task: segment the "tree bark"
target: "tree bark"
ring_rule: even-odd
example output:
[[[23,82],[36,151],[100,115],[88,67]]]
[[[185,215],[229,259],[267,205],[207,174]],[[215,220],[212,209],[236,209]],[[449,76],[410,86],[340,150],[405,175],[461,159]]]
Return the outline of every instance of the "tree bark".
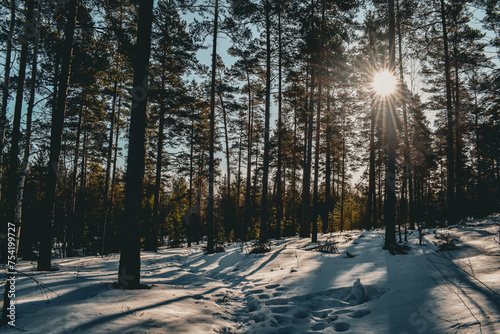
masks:
[[[375,146],[374,142],[375,130],[376,117],[375,100],[375,96],[372,94],[370,98],[370,133],[369,156],[369,185],[367,207],[367,221],[366,228],[368,231],[371,227],[376,225],[377,216],[376,211],[375,175]]]
[[[3,153],[5,141],[5,131],[7,124],[7,106],[10,93],[9,91],[10,85],[11,58],[12,50],[12,41],[15,27],[16,7],[16,0],[11,0],[11,14],[10,19],[9,30],[6,43],[6,54],[4,70],[4,82],[2,86],[2,103],[0,113],[0,200],[2,199],[2,195],[3,187],[2,189],[3,171]]]
[[[135,48],[135,52],[132,106],[130,122],[128,155],[124,205],[125,211],[121,226],[122,230],[122,243],[118,276],[118,287],[128,289],[135,289],[140,287],[140,231],[139,226],[141,218],[142,205],[145,144],[145,132],[147,112],[147,102],[149,73],[148,69],[151,47],[151,27],[153,19],[153,0],[145,0],[140,2],[139,11],[137,42]]]
[[[19,183],[17,189],[17,196],[16,215],[15,220],[17,228],[16,249],[19,253],[19,244],[21,232],[22,214],[25,180],[28,169],[31,146],[32,120],[36,90],[37,66],[38,62],[37,61],[39,45],[39,40],[40,32],[38,26],[34,24],[35,28],[34,34],[35,40],[33,50],[33,58],[31,70],[31,75],[30,94],[26,117],[26,123],[24,151],[20,173]],[[40,14],[41,0],[38,0],[37,22],[39,22]]]
[[[252,159],[253,137],[253,108],[251,84],[249,74],[247,70],[248,97],[248,106],[249,110],[248,115],[248,124],[247,155],[246,178],[246,186],[245,201],[244,218],[243,237],[246,239],[250,223],[251,187],[251,181]]]
[[[328,230],[330,210],[331,204],[331,164],[331,137],[332,133],[331,114],[331,106],[330,85],[326,85],[327,91],[326,96],[327,94],[326,101],[327,105],[326,110],[327,116],[326,118],[327,124],[325,137],[326,141],[325,164],[325,200],[322,220],[323,224],[322,232],[325,234]]]
[[[447,130],[447,135],[446,139],[447,143],[447,150],[446,148],[447,156],[447,214],[448,224],[452,224],[456,221],[455,212],[455,172],[454,168],[455,164],[454,157],[453,133],[454,129],[452,103],[451,86],[450,63],[448,43],[446,16],[444,0],[440,0],[441,10],[441,21],[443,32],[444,59],[445,63],[446,100]]]
[[[401,97],[400,100],[402,107],[403,114],[404,138],[404,158],[403,175],[401,197],[401,214],[405,227],[408,220],[410,221],[410,229],[414,231],[415,225],[411,216],[412,208],[411,210],[412,200],[412,181],[411,183],[412,167],[410,157],[408,122],[406,97],[407,93],[404,82],[403,58],[402,51],[402,45],[401,16],[399,8],[399,0],[397,2],[398,19],[397,23],[398,39],[399,63],[400,91],[399,92]],[[410,209],[408,206],[409,203]]]
[[[19,244],[21,232],[22,212],[25,179],[28,167],[29,158],[30,154],[31,140],[32,115],[33,111],[36,83],[39,34],[38,28],[35,24],[35,30],[34,32],[35,38],[31,76],[30,96],[26,118],[26,139],[19,180],[16,191],[16,202],[14,218],[15,237],[14,260],[16,262],[19,252]],[[8,315],[11,302],[11,298],[10,294],[15,276],[15,272],[6,271],[6,282],[4,290],[2,314],[0,324],[5,326],[9,321]],[[27,19],[31,20],[32,16],[32,12],[28,9]],[[28,6],[33,12],[34,0]],[[37,19],[41,16],[39,14],[40,9],[38,8]],[[23,46],[23,50],[27,44],[26,40]],[[38,0],[38,7],[40,6],[40,0]],[[8,256],[11,256],[7,249]],[[26,32],[25,38],[28,37]],[[16,99],[16,107],[18,101]],[[9,225],[7,229],[9,232]],[[14,158],[17,160],[17,156]],[[22,100],[22,91],[21,98]]]
[[[282,37],[281,14],[281,6],[279,3],[278,8],[278,112],[277,139],[278,143],[277,152],[277,172],[276,179],[277,183],[276,206],[276,238],[281,240],[281,227],[283,216],[283,196],[282,173],[282,109]]]
[[[215,0],[214,16],[213,37],[212,60],[211,94],[210,103],[210,121],[209,148],[209,192],[208,201],[207,224],[207,254],[211,254],[215,252],[214,245],[214,157],[215,123],[215,99],[216,77],[217,44],[219,0]]]
[[[261,219],[259,241],[263,243],[267,242],[268,236],[268,220],[269,216],[268,211],[268,184],[269,164],[270,142],[269,138],[270,124],[270,110],[271,88],[271,25],[270,18],[271,6],[270,2],[266,0],[264,8],[265,13],[266,31],[266,86],[265,109],[264,142],[263,172],[262,187],[261,210]]]
[[[396,120],[396,116],[395,99],[394,94],[390,94],[387,98],[387,137],[388,153],[387,162],[386,185],[386,192],[387,196],[384,208],[385,210],[385,223],[386,227],[385,236],[385,248],[391,250],[396,246],[395,226],[396,222],[396,193],[395,175],[396,145],[396,139],[397,140],[395,124]],[[394,76],[395,68],[395,21],[394,0],[389,0],[389,35],[389,72]]]
[[[296,217],[297,215],[297,205],[296,201],[297,193],[296,187],[297,187],[297,179],[296,175],[297,169],[297,133],[298,121],[297,108],[295,105],[294,112],[294,128],[292,156],[292,207],[291,220],[292,218],[291,226],[292,236],[295,236],[297,231]]]
[[[115,112],[117,99],[117,95],[118,81],[115,80],[113,90],[113,95],[111,112],[110,121],[110,128],[108,140],[108,147],[106,165],[105,187],[104,198],[104,214],[102,230],[101,232],[102,238],[101,255],[104,255],[104,251],[105,247],[104,242],[105,233],[109,212],[109,208],[110,204],[109,199],[109,195],[111,171],[111,167],[113,148],[113,141],[115,118]]]
[[[84,86],[82,89],[81,103],[79,111],[77,127],[76,140],[74,152],[73,169],[72,173],[71,194],[71,212],[70,219],[66,223],[65,231],[66,237],[66,256],[73,256],[73,229],[76,218],[76,208],[77,186],[78,163],[80,140],[82,127],[84,106],[86,101],[85,88]]]
[[[54,221],[56,189],[58,176],[61,147],[66,105],[71,68],[73,50],[73,46],[78,0],[70,0],[68,4],[68,20],[66,24],[63,56],[60,73],[60,79],[58,87],[57,105],[52,114],[50,147],[49,150],[49,159],[47,175],[47,187],[45,197],[45,205],[46,211],[44,219],[42,220],[39,255],[37,270],[40,271],[51,270],[52,228]]]
[[[189,186],[188,209],[188,218],[187,231],[188,247],[191,247],[191,245],[193,234],[193,222],[192,224],[193,216],[193,176],[194,172],[193,168],[194,150],[194,129],[195,131],[194,122],[194,110],[192,110],[191,119],[191,124],[190,147],[190,153],[189,176]]]
[[[344,212],[345,192],[345,160],[346,156],[345,141],[345,134],[343,134],[342,137],[342,168],[341,166],[342,171],[341,190],[341,207],[340,212],[341,210],[340,232],[343,232],[344,228]]]
[[[110,197],[109,201],[111,208],[110,215],[112,215],[114,210],[113,211],[114,205],[114,192],[116,181],[117,160],[119,135],[120,131],[119,123],[121,111],[121,95],[119,95],[118,100],[118,107],[115,121],[116,125],[115,141],[113,150],[114,152],[113,161],[113,165],[111,181],[110,192]],[[103,232],[103,251],[102,249],[103,254],[106,254],[109,248],[105,248],[108,244],[109,239],[107,229],[107,224]],[[110,249],[114,249],[113,244]]]
[[[315,76],[314,68],[311,68],[310,91],[309,104],[306,108],[307,112],[307,123],[305,135],[305,140],[306,142],[304,154],[303,188],[302,205],[302,219],[300,231],[300,237],[309,237],[310,235],[310,184],[311,175],[312,155],[313,119],[314,109],[313,96],[314,98]]]
[[[157,252],[159,224],[159,215],[160,195],[162,171],[163,150],[165,119],[165,105],[163,95],[160,98],[160,109],[159,116],[157,148],[156,168],[154,192],[153,207],[153,216],[146,233],[145,250],[150,251]],[[162,92],[164,92],[166,87],[165,72],[162,79]]]
[[[321,121],[322,92],[323,77],[323,50],[324,32],[325,10],[325,1],[323,0],[322,3],[322,8],[321,21],[319,49],[317,54],[318,76],[318,97],[316,119],[315,148],[315,162],[314,173],[313,196],[313,218],[312,235],[312,242],[317,242],[319,207],[319,193],[318,189],[319,183],[319,161],[320,143]]]
[[[239,212],[240,208],[241,186],[241,176],[242,156],[243,152],[242,147],[243,144],[244,126],[242,114],[240,112],[240,132],[238,150],[238,171],[237,184],[236,205],[236,206]]]
[[[21,118],[25,84],[26,70],[28,58],[28,42],[32,33],[31,29],[33,18],[34,4],[34,0],[25,1],[27,8],[24,37],[23,37],[20,58],[17,85],[16,97],[14,111],[13,124],[11,134],[11,141],[9,163],[9,167],[7,175],[7,182],[8,186],[7,191],[8,195],[7,199],[8,219],[9,222],[15,222],[16,197],[19,180],[19,174],[18,170],[19,164],[18,158],[19,152],[19,144],[21,136]]]
[[[221,92],[219,92],[219,97],[223,114],[224,132],[225,136],[226,158],[226,163],[227,167],[226,171],[227,175],[227,185],[228,206],[229,211],[232,202],[231,199],[231,182],[230,159],[230,155],[229,138],[228,131],[227,112],[224,104],[223,97]]]

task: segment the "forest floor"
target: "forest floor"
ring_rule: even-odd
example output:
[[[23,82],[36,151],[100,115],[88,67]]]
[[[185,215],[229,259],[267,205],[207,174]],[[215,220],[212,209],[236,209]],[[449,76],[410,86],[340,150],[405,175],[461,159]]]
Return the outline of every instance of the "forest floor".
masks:
[[[249,255],[250,245],[232,244],[222,253],[204,255],[200,245],[175,249],[161,248],[158,253],[142,252],[141,282],[150,286],[147,290],[121,290],[112,288],[117,278],[119,255],[56,259],[52,262],[60,269],[54,272],[37,272],[35,262],[19,261],[16,287],[16,329],[2,328],[0,332],[59,333],[378,333],[500,333],[500,273],[499,232],[500,214],[479,220],[471,220],[446,229],[426,230],[421,247],[416,230],[409,234],[409,250],[407,255],[392,255],[383,249],[384,230],[356,231],[320,235],[320,241],[335,240],[339,253],[335,254],[306,250],[315,245],[308,240],[294,237],[273,241],[270,253]],[[458,249],[450,251],[437,251],[435,231],[438,236],[449,233],[459,238]]]

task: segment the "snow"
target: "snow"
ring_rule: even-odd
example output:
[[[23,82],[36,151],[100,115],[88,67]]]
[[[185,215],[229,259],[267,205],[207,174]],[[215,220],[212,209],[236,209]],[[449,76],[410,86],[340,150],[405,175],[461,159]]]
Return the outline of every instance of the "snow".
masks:
[[[436,230],[437,235],[447,232],[459,237],[458,249],[448,252],[437,252],[435,230],[425,230],[424,245],[418,246],[418,232],[409,234],[410,251],[408,255],[392,255],[382,249],[384,230],[350,231],[319,236],[321,242],[332,236],[338,243],[338,255],[305,250],[314,246],[308,239],[288,238],[274,241],[269,254],[249,254],[250,246],[237,244],[226,246],[226,252],[209,255],[202,254],[202,245],[175,249],[161,248],[158,253],[142,252],[141,282],[152,287],[145,290],[115,290],[112,283],[117,280],[118,253],[107,256],[57,259],[53,262],[60,270],[53,272],[37,272],[35,263],[20,260],[17,269],[30,277],[20,274],[16,283],[16,327],[30,333],[337,333],[500,333],[500,262],[498,236],[500,219],[499,215],[480,220],[470,220],[463,224]],[[17,332],[17,329],[1,328],[0,332]],[[346,257],[347,251],[355,257]]]

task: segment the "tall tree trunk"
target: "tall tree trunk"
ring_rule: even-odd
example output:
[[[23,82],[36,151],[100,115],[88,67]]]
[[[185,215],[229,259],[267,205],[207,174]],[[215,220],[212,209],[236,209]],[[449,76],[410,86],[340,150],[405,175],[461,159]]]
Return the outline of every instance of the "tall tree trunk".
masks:
[[[267,242],[268,236],[268,183],[269,165],[270,143],[269,137],[270,125],[270,111],[271,89],[271,25],[270,18],[271,6],[270,2],[266,0],[264,8],[266,25],[266,81],[265,114],[264,137],[264,146],[263,169],[262,189],[261,208],[261,222],[259,239],[261,243]]]
[[[316,119],[315,148],[315,162],[314,173],[313,196],[313,211],[312,242],[317,242],[318,225],[319,207],[319,193],[318,189],[319,183],[319,161],[320,143],[321,121],[322,91],[323,78],[322,77],[324,73],[323,68],[323,52],[325,9],[325,1],[323,0],[322,3],[322,8],[321,21],[319,49],[317,55],[318,91],[318,95]]]
[[[300,231],[300,237],[310,237],[310,195],[310,185],[312,161],[312,150],[313,124],[314,105],[313,101],[315,84],[315,72],[314,68],[311,68],[310,91],[309,104],[306,108],[307,112],[307,131],[305,134],[305,140],[306,142],[304,154],[304,165],[302,205],[302,219]]]
[[[197,220],[197,226],[195,238],[196,240],[196,244],[200,244],[199,243],[201,236],[200,234],[202,225],[202,220],[201,218],[203,210],[202,204],[203,184],[203,175],[205,160],[205,153],[204,149],[202,149],[200,158],[199,169],[198,187],[197,196],[197,211],[198,215]]]
[[[16,201],[14,217],[15,241],[13,262],[17,261],[17,257],[19,253],[19,244],[21,232],[22,212],[25,179],[28,167],[31,143],[31,136],[32,116],[34,104],[37,70],[37,62],[39,35],[37,26],[35,24],[35,42],[33,54],[33,59],[31,77],[30,95],[26,119],[26,139],[19,180],[16,191]],[[15,271],[11,272],[10,263],[7,261],[9,269],[6,273],[6,282],[4,290],[2,313],[0,324],[5,326],[10,321],[8,317],[10,312],[8,309],[11,305],[11,291],[15,277]],[[27,20],[31,20],[34,5],[34,1],[28,4],[28,11]],[[22,50],[27,49],[27,41],[25,39]],[[8,256],[10,261],[13,255],[7,251]],[[10,231],[11,224],[7,226],[7,231]],[[39,14],[40,10],[38,7],[37,17],[39,20]],[[16,98],[16,111],[18,101]],[[25,38],[28,38],[26,30]],[[40,7],[40,0],[38,0],[38,4]],[[22,90],[21,92],[21,103],[22,101]],[[24,87],[24,79],[22,83]],[[17,160],[17,154],[15,158]],[[2,168],[0,163],[0,169]],[[18,93],[19,95],[19,86]]]
[[[194,132],[195,128],[194,123],[194,110],[192,110],[191,121],[190,149],[190,153],[189,176],[189,190],[188,205],[188,209],[187,234],[188,247],[191,247],[191,245],[193,234],[193,199],[193,176],[194,172],[193,168],[194,150]]]
[[[240,208],[241,186],[241,179],[242,173],[241,175],[242,157],[243,152],[242,147],[243,143],[244,127],[243,118],[241,114],[240,115],[240,132],[238,148],[238,171],[237,184],[236,205],[236,206],[239,212]]]
[[[121,100],[122,96],[119,94],[118,101],[118,107],[115,121],[116,125],[114,149],[113,164],[110,191],[110,198],[109,200],[111,207],[110,215],[112,215],[114,211],[113,209],[114,207],[113,202],[114,204],[114,192],[116,181],[117,160],[118,152],[118,145],[120,130],[119,123],[121,111]],[[107,231],[107,225],[103,232],[103,237],[102,235],[103,243],[103,254],[106,254],[109,248],[105,248],[108,244],[109,239]],[[110,249],[114,249],[112,245]]]
[[[4,81],[2,87],[2,103],[0,113],[0,199],[1,201],[3,188],[2,189],[3,181],[3,153],[5,141],[5,130],[7,126],[7,106],[10,93],[9,91],[10,85],[11,58],[12,50],[12,43],[14,32],[15,27],[16,1],[14,0],[10,0],[11,10],[11,14],[10,19],[9,30],[6,43],[6,54],[4,70]]]
[[[209,254],[214,253],[215,249],[214,248],[214,157],[215,123],[215,99],[216,77],[217,44],[219,4],[219,0],[215,0],[214,16],[213,37],[212,60],[211,88],[210,109],[210,123],[209,146],[209,187],[207,221],[207,253]]]
[[[165,122],[165,106],[164,97],[160,96],[160,105],[157,146],[156,169],[155,180],[153,204],[153,216],[149,226],[146,230],[145,250],[150,251],[157,252],[158,241],[159,221],[160,216],[159,215],[160,195],[162,171],[163,153],[164,132]],[[163,73],[162,84],[162,92],[165,91],[166,84],[165,73]],[[164,71],[166,70],[164,66]]]
[[[25,30],[22,43],[18,75],[16,97],[14,111],[13,124],[11,134],[11,139],[9,168],[7,174],[7,191],[8,195],[7,199],[8,219],[9,222],[15,222],[16,195],[19,182],[19,175],[18,171],[19,163],[18,159],[19,151],[19,144],[21,136],[21,118],[25,84],[26,70],[28,58],[28,42],[32,33],[31,28],[33,25],[34,0],[26,0],[27,13],[26,15]]]
[[[32,120],[36,90],[37,74],[37,59],[38,55],[40,31],[37,25],[35,25],[35,32],[34,30],[35,40],[33,50],[33,58],[31,70],[31,75],[30,94],[26,117],[26,126],[25,135],[24,152],[21,166],[19,182],[17,189],[17,198],[15,223],[16,223],[17,228],[16,249],[18,254],[19,250],[19,244],[21,232],[22,218],[22,213],[25,181],[28,168],[31,146]],[[39,22],[40,16],[41,0],[38,0],[37,9],[37,15],[36,22]]]
[[[231,204],[232,203],[231,198],[231,183],[230,160],[230,155],[229,138],[228,131],[227,112],[224,103],[222,93],[219,92],[219,97],[223,114],[224,132],[225,136],[226,158],[226,163],[227,167],[226,171],[227,175],[227,187],[228,205],[229,205],[228,209],[230,210]]]
[[[276,208],[276,238],[281,240],[281,227],[283,216],[283,196],[282,173],[282,124],[282,41],[281,10],[281,5],[279,2],[278,7],[278,112],[277,139],[278,143],[277,152],[277,172],[276,179],[277,183]]]
[[[331,139],[332,133],[331,106],[330,85],[326,84],[327,92],[327,98],[326,96],[327,104],[327,116],[326,118],[327,122],[326,135],[325,137],[326,141],[325,164],[325,200],[323,218],[322,217],[323,225],[322,232],[325,234],[328,230],[330,210],[331,206],[331,155]]]
[[[345,192],[345,161],[346,157],[345,138],[345,134],[343,134],[342,137],[342,165],[341,170],[342,168],[341,193],[341,207],[340,211],[341,211],[340,231],[343,232],[344,228],[344,212]]]
[[[369,155],[369,185],[367,207],[367,221],[366,228],[368,231],[371,227],[376,225],[377,216],[375,206],[376,208],[375,177],[375,146],[374,142],[376,117],[375,98],[372,93],[370,104],[370,132]]]
[[[458,61],[456,61],[455,66],[455,109],[454,107],[455,115],[455,121],[454,125],[455,135],[455,173],[456,195],[457,218],[461,218],[463,213],[463,209],[462,209],[465,204],[464,199],[464,190],[463,173],[462,150],[461,128],[460,109],[461,111],[460,94],[460,81],[459,72]],[[456,44],[454,48],[455,55],[458,54]]]
[[[388,153],[387,162],[386,185],[386,189],[387,199],[384,207],[385,211],[385,223],[386,227],[385,236],[385,243],[384,248],[392,250],[396,245],[395,227],[396,221],[396,193],[395,184],[396,172],[395,167],[397,139],[395,121],[396,123],[396,116],[395,99],[394,94],[390,94],[387,98],[387,105],[388,109],[387,120],[387,137]],[[395,15],[394,0],[388,0],[389,6],[388,10],[389,18],[389,72],[394,76],[395,70]]]
[[[448,39],[445,7],[444,0],[440,0],[441,10],[441,21],[443,33],[443,38],[445,69],[446,95],[447,125],[447,135],[446,139],[447,143],[447,150],[446,148],[447,156],[447,214],[448,224],[452,224],[456,221],[455,208],[455,174],[454,165],[455,167],[454,156],[453,133],[454,129],[452,103],[451,81],[450,68],[450,61],[448,43]]]
[[[122,230],[122,243],[118,276],[118,287],[128,289],[135,289],[140,287],[140,225],[142,205],[145,144],[145,134],[147,111],[147,103],[149,70],[148,72],[151,47],[151,27],[153,19],[153,0],[140,1],[139,10],[137,42],[135,52],[132,106],[130,122],[128,155],[124,205],[125,209],[121,226]]]
[[[248,115],[248,134],[247,145],[248,143],[247,152],[246,181],[245,205],[244,214],[244,220],[243,235],[245,239],[246,239],[250,222],[251,198],[251,181],[252,159],[253,137],[253,108],[251,84],[249,74],[247,71],[248,97],[248,106],[249,110]]]
[[[65,231],[66,235],[66,256],[73,257],[73,237],[74,227],[76,219],[76,208],[77,186],[78,163],[80,140],[82,127],[83,117],[83,112],[86,99],[85,86],[82,89],[81,103],[79,111],[77,127],[76,140],[74,152],[73,169],[72,173],[71,192],[71,208],[70,219],[66,223]]]
[[[399,63],[400,90],[399,92],[401,97],[400,101],[402,105],[404,133],[404,159],[401,202],[401,214],[405,227],[408,220],[410,221],[410,229],[414,231],[415,225],[411,216],[412,210],[412,181],[411,183],[412,167],[410,157],[409,138],[407,108],[406,96],[407,92],[404,82],[403,57],[402,52],[402,41],[401,20],[401,16],[399,6],[399,0],[395,3],[397,4],[398,19],[397,23],[398,39]],[[408,208],[408,204],[410,204],[410,208]]]
[[[80,182],[80,192],[78,206],[78,210],[80,214],[81,224],[81,231],[84,231],[87,224],[87,205],[86,201],[87,191],[87,153],[88,133],[88,129],[84,128],[83,137],[83,142],[81,163]],[[80,238],[79,245],[82,245],[83,235],[79,234]]]
[[[47,175],[47,187],[45,197],[46,214],[42,222],[40,240],[39,258],[37,268],[38,271],[51,270],[52,229],[54,222],[55,205],[56,189],[58,177],[60,155],[66,105],[71,68],[73,48],[73,42],[75,29],[78,0],[70,0],[68,4],[68,20],[66,24],[63,58],[61,66],[56,109],[52,113],[50,148],[49,149],[49,159]]]
[[[482,213],[483,208],[485,207],[484,204],[485,193],[483,187],[483,182],[482,178],[483,172],[482,159],[480,139],[479,128],[479,114],[478,99],[477,82],[474,86],[474,116],[475,114],[474,123],[475,143],[474,143],[476,151],[476,167],[477,171],[476,190],[476,201],[480,202],[479,209],[479,213]],[[478,80],[475,77],[474,80]]]
[[[297,132],[298,124],[297,106],[295,106],[294,111],[294,128],[292,156],[292,212],[291,216],[292,220],[291,224],[292,226],[292,236],[295,236],[297,231],[297,207],[296,203],[297,199],[296,200],[297,190],[296,191],[297,183],[297,179],[296,175],[297,169]]]
[[[101,255],[104,255],[105,243],[104,237],[110,208],[109,193],[110,186],[111,168],[113,148],[113,142],[115,118],[115,112],[117,99],[117,95],[118,81],[115,80],[113,90],[113,95],[111,112],[110,119],[110,129],[108,139],[108,148],[106,164],[105,188],[104,197],[104,215],[102,229],[99,233],[103,236],[102,240],[101,251]]]
[[[376,207],[377,197],[376,199],[375,178],[376,178],[375,171],[375,141],[374,143],[375,136],[376,116],[377,112],[376,107],[376,98],[373,91],[370,97],[370,132],[369,155],[369,185],[367,205],[367,213],[366,228],[369,229],[376,224],[377,218]],[[375,45],[374,32],[372,28],[369,35],[370,43],[371,62],[374,69],[376,65],[377,53]]]

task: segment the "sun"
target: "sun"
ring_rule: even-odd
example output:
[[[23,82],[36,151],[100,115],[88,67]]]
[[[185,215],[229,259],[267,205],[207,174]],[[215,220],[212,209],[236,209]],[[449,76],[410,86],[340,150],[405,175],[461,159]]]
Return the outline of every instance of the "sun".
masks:
[[[396,90],[397,85],[397,81],[396,77],[387,70],[384,70],[375,74],[372,86],[375,91],[377,95],[383,96],[387,96],[393,94]]]

